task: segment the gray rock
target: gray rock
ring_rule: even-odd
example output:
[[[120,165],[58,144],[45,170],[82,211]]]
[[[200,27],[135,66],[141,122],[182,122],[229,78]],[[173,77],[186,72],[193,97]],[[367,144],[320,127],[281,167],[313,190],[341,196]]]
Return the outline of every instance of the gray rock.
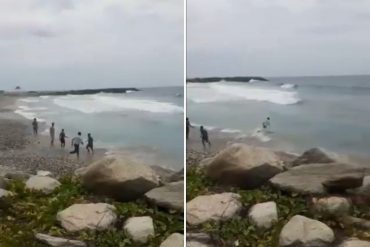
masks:
[[[184,235],[179,233],[172,233],[164,242],[163,241],[159,247],[183,247],[184,245]]]
[[[38,170],[36,175],[39,176],[52,176],[52,173],[50,171]]]
[[[20,180],[24,181],[31,177],[31,175],[27,173],[18,171],[16,172],[10,172],[6,173],[4,177],[8,179],[16,180]]]
[[[284,165],[277,154],[269,149],[250,146],[243,144],[232,144],[218,154],[211,160],[207,161],[208,165],[206,167],[206,173],[208,177],[222,184],[237,186],[248,189],[255,188],[267,182],[270,178],[284,170]]]
[[[119,200],[126,201],[137,199],[150,190],[158,186],[160,181],[159,178],[154,171],[150,167],[122,158],[105,158],[90,165],[82,176],[83,184],[89,189],[99,194],[113,197]]]
[[[271,227],[273,223],[278,221],[278,215],[277,206],[275,202],[271,201],[272,202],[259,203],[252,206],[250,210],[248,215],[251,222],[259,228],[263,228],[267,229]]]
[[[189,247],[216,247],[211,238],[208,234],[202,233],[188,233],[187,235],[186,242],[186,246]]]
[[[363,182],[362,186],[351,191],[352,193],[365,196],[370,196],[370,176],[366,176],[363,178]]]
[[[115,207],[112,205],[104,203],[97,203],[95,204],[91,203],[89,204],[75,204],[62,211],[57,214],[57,220],[61,223],[62,227],[68,231],[73,232],[87,229],[98,230],[104,230],[109,228],[116,222],[117,216],[115,213]]]
[[[279,246],[283,247],[287,246],[312,247],[325,247],[329,246],[335,239],[334,232],[328,226],[321,222],[316,220],[310,219],[301,215],[297,215],[292,217],[288,223],[284,226],[280,234],[279,242]]]
[[[322,182],[323,186],[325,187],[327,191],[341,193],[339,192],[344,192],[348,189],[352,189],[357,188],[362,186],[363,182],[364,175],[365,174],[361,173],[356,172],[358,173],[350,173],[337,175],[329,178]]]
[[[26,188],[32,190],[40,191],[46,194],[50,194],[51,193],[57,188],[61,185],[59,181],[53,178],[48,177],[44,176],[33,176],[29,178],[26,183]]]
[[[339,246],[340,247],[370,247],[370,242],[368,241],[358,240],[360,239],[351,238],[353,239],[348,239],[342,242]]]
[[[161,187],[155,188],[146,193],[145,196],[149,201],[154,203],[155,204],[160,207],[182,211],[184,210],[184,183],[185,182],[181,181],[179,182],[175,182],[167,184]]]
[[[327,192],[322,183],[329,180],[329,179],[348,174],[357,173],[363,174],[363,170],[346,164],[338,163],[332,163],[328,164],[317,164],[303,165],[296,167],[284,172],[277,175],[273,177],[270,181],[272,185],[284,191],[292,192],[296,192],[302,194],[326,194]]]
[[[124,225],[124,229],[127,233],[134,241],[134,242],[141,243],[145,243],[147,242],[149,237],[155,235],[154,229],[153,220],[151,217],[147,216],[143,216],[141,217],[132,217],[127,220]]]
[[[292,162],[293,166],[298,166],[304,164],[313,164],[326,163],[330,163],[335,162],[335,160],[332,154],[330,154],[326,151],[322,149],[318,148],[313,148],[311,149],[306,151],[299,157]]]
[[[48,235],[39,233],[34,236],[39,240],[39,241],[49,245],[49,246],[60,247],[85,247],[87,246],[84,242],[80,241],[67,239],[56,237],[55,237]]]
[[[316,211],[323,215],[334,216],[339,216],[348,215],[350,211],[351,208],[351,204],[349,200],[343,197],[331,196],[332,197],[320,198],[318,199],[314,198],[313,200],[313,204],[315,211]]]
[[[240,195],[233,193],[220,193],[222,194],[205,195],[197,197],[187,203],[187,221],[189,225],[198,225],[211,220],[219,221],[223,221],[232,218],[240,212],[242,208],[242,204],[240,201]]]

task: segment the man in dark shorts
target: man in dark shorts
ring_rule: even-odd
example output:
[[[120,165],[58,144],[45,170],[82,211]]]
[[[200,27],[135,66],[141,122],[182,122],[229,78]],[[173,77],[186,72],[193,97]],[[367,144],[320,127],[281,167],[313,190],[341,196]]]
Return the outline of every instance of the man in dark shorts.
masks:
[[[72,145],[73,147],[74,145],[74,150],[70,152],[70,154],[74,154],[75,152],[77,155],[78,160],[79,158],[80,145],[83,145],[83,142],[81,138],[81,132],[78,132],[78,136],[73,138],[71,143]]]
[[[201,138],[204,150],[206,150],[206,144],[208,144],[209,149],[211,146],[211,144],[208,137],[208,132],[206,130],[203,126],[200,126],[200,128]]]
[[[86,148],[89,154],[90,152],[90,150],[92,154],[94,153],[93,144],[93,139],[90,133],[88,133],[88,143],[86,147]]]
[[[194,128],[193,127],[190,122],[189,118],[186,118],[186,139],[188,140],[190,132],[190,128]]]
[[[33,134],[36,136],[38,133],[38,123],[36,118],[35,117],[32,123],[33,130]]]
[[[64,131],[64,130],[63,128],[59,135],[59,139],[61,144],[61,148],[64,148],[65,146],[65,140],[67,137]]]

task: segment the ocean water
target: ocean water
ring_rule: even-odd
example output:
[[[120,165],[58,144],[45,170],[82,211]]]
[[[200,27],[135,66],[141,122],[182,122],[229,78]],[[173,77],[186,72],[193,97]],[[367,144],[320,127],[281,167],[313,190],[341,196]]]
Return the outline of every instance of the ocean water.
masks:
[[[174,169],[180,169],[183,165],[183,87],[163,87],[161,88],[145,88],[138,92],[131,92],[124,94],[114,94],[102,93],[91,95],[75,95],[30,97],[19,99],[17,103],[18,108],[15,112],[31,120],[35,117],[41,122],[43,127],[41,131],[43,135],[48,135],[48,130],[51,122],[55,122],[57,135],[63,127],[68,137],[74,137],[79,130],[86,141],[87,133],[91,133],[95,141],[94,146],[102,148],[106,148],[111,152],[123,152],[128,155],[139,156],[153,163],[149,164],[164,166]],[[69,144],[71,138],[66,141]]]
[[[304,77],[270,78],[268,82],[256,81],[249,83],[227,82],[221,82],[204,84],[192,83],[187,84],[187,95],[188,99],[187,114],[193,123],[205,125],[209,129],[234,138],[246,137],[255,138],[264,145],[271,146],[284,150],[298,153],[312,147],[320,147],[336,152],[370,158],[370,76],[329,76],[327,77]],[[271,130],[264,134],[258,131],[266,117],[271,117]]]

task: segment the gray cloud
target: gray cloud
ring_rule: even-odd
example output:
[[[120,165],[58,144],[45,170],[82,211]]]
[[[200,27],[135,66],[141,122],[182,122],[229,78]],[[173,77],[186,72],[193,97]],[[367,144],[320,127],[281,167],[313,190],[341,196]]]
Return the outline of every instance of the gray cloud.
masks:
[[[187,46],[188,54],[188,76],[243,75],[281,76],[296,75],[364,74],[370,73],[368,65],[370,61],[370,35],[367,31],[370,26],[370,19],[366,13],[370,8],[370,2],[363,0],[356,1],[336,0],[307,0],[301,1],[287,0],[188,0],[188,42]]]
[[[22,1],[0,0],[0,67],[0,88],[7,89],[19,84],[25,88],[32,89],[79,88],[115,86],[134,86],[141,87],[150,86],[183,85],[183,0],[104,0],[26,0]]]

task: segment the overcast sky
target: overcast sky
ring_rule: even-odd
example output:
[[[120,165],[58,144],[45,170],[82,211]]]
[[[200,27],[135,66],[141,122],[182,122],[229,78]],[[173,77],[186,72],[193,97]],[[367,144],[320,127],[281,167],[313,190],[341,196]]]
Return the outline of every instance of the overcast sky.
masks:
[[[202,76],[250,75],[273,76],[365,74],[370,74],[370,1],[365,0],[214,0],[188,0],[188,34],[187,38],[188,66],[187,77]]]
[[[118,87],[133,86],[141,87],[150,86],[183,85],[183,0],[24,0],[20,1],[10,0],[0,0],[0,88],[7,89],[19,85],[25,89],[90,88],[114,86]]]

